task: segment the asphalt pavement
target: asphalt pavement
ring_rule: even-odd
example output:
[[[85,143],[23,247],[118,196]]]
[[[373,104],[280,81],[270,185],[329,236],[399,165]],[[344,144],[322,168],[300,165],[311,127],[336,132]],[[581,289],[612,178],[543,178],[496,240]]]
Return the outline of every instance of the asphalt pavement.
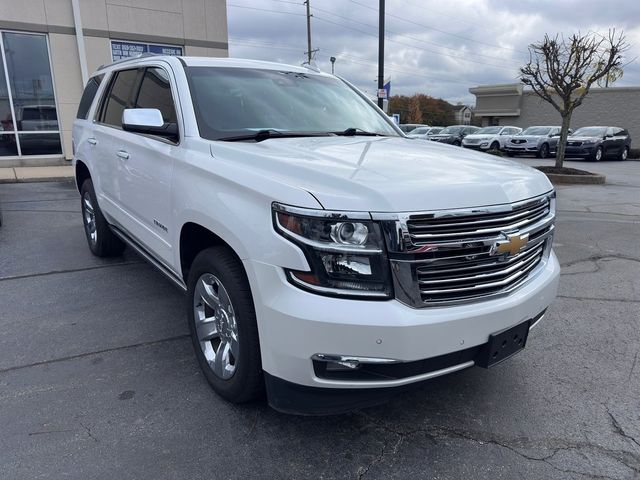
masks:
[[[640,476],[640,161],[598,163],[569,162],[573,166],[607,174],[607,185],[557,187],[559,211],[555,247],[563,267],[560,292],[544,321],[532,330],[525,350],[509,361],[488,370],[475,368],[433,380],[385,405],[334,417],[296,417],[276,413],[262,402],[241,406],[228,405],[211,391],[198,368],[187,333],[183,295],[130,250],[121,258],[104,261],[90,255],[81,225],[79,196],[71,183],[0,184],[0,204],[5,216],[0,232],[0,478],[103,479],[377,478],[474,479],[632,479]],[[524,158],[524,164],[542,164],[551,162]]]

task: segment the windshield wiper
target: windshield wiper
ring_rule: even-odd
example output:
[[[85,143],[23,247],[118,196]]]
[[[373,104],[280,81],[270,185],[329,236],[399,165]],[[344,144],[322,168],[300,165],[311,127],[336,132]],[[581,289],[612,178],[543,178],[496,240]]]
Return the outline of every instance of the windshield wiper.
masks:
[[[386,136],[379,133],[373,132],[369,132],[359,128],[350,127],[342,131],[335,131],[331,132],[332,134],[342,136]]]
[[[248,134],[235,136],[219,138],[218,141],[237,141],[254,140],[257,142],[273,138],[309,137],[318,136],[328,136],[328,133],[308,132],[294,132],[282,131],[274,129],[264,129],[262,130]]]

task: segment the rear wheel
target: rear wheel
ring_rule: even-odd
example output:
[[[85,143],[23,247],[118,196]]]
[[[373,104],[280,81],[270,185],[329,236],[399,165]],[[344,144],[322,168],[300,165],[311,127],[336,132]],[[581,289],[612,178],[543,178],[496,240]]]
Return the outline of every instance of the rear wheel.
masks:
[[[261,395],[264,383],[262,370],[256,317],[250,288],[242,264],[227,247],[218,246],[204,250],[197,255],[189,271],[187,306],[187,318],[196,357],[206,379],[215,392],[232,403],[240,403],[253,400]]]
[[[461,144],[460,140],[455,140],[453,143],[454,146],[461,146]]]
[[[619,159],[619,160],[623,161],[627,160],[629,151],[629,147],[625,146],[620,154]]]
[[[81,209],[85,233],[89,247],[93,254],[99,257],[108,257],[121,255],[126,245],[117,237],[113,233],[110,228],[99,207],[91,179],[86,179],[81,188]]]

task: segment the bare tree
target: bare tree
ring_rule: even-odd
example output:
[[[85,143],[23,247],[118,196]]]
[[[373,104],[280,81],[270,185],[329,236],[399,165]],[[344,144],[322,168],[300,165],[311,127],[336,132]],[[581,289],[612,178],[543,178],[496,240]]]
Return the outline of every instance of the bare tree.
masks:
[[[530,60],[520,71],[522,83],[531,87],[536,94],[549,103],[560,113],[562,120],[562,128],[557,150],[556,168],[562,168],[572,113],[583,101],[588,94],[592,85],[605,77],[611,72],[621,71],[623,54],[629,47],[622,32],[616,34],[615,30],[610,30],[608,36],[603,36],[593,33],[582,35],[578,33],[566,39],[560,36],[550,37],[546,34],[543,42],[529,46]]]

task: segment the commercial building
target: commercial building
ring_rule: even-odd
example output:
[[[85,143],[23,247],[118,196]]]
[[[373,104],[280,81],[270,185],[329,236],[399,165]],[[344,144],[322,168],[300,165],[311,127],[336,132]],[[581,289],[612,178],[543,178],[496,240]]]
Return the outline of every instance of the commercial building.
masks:
[[[552,105],[538,97],[533,91],[523,88],[523,84],[513,84],[487,85],[470,88],[469,91],[476,96],[476,105],[473,113],[476,121],[480,120],[482,125],[512,125],[524,128],[534,125],[561,125],[561,117]],[[628,130],[632,138],[640,143],[640,118],[637,114],[640,110],[640,87],[610,87],[608,88],[592,88],[581,106],[576,109],[572,115],[571,128],[576,129],[584,126],[597,125],[619,126]]]
[[[88,75],[103,64],[145,52],[179,55],[228,56],[226,1],[220,0],[0,0],[0,166],[59,164],[72,157],[71,131],[77,108]]]

